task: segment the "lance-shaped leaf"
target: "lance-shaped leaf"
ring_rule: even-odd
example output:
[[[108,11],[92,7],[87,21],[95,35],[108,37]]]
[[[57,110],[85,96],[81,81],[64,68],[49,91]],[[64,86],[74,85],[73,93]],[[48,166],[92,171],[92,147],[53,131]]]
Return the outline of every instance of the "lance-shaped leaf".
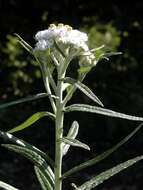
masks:
[[[94,158],[84,162],[79,165],[76,166],[71,169],[63,174],[62,178],[65,178],[76,172],[80,171],[86,168],[96,164],[109,156],[120,147],[130,139],[132,138],[130,137],[133,137],[138,130],[141,129],[142,125],[143,127],[143,124],[141,124],[135,129],[134,129],[131,133],[118,143],[116,145],[104,152]]]
[[[55,182],[54,175],[53,171],[52,170],[49,165],[47,165],[46,161],[36,152],[32,150],[29,150],[28,148],[15,145],[7,144],[2,144],[2,146],[6,148],[19,154],[20,154],[28,159],[34,163],[34,165],[35,165],[40,168],[40,169],[43,173],[44,174],[46,179],[48,180],[52,187],[54,187]]]
[[[79,81],[76,80],[69,77],[68,77],[64,79],[64,81],[73,85],[75,85],[76,89],[77,88],[87,96],[95,102],[100,105],[103,106],[102,102],[101,102],[97,96],[84,84]]]
[[[61,138],[60,140],[66,144],[68,144],[72,146],[83,148],[87,150],[90,150],[90,147],[84,143],[81,142],[76,139],[72,139],[65,137]]]
[[[0,188],[2,188],[6,190],[18,190],[18,189],[2,181],[0,181]]]
[[[38,155],[39,153],[41,157],[43,157],[54,169],[54,162],[50,157],[49,155],[40,150],[36,147],[26,142],[25,141],[18,138],[14,136],[13,135],[6,132],[0,131],[0,138],[1,136],[4,140],[8,141],[7,140],[13,143],[26,148],[37,153]]]
[[[72,105],[71,105],[65,108],[65,111],[68,112],[75,111],[79,111],[86,112],[95,113],[108,116],[113,117],[115,117],[129,120],[138,121],[143,121],[143,117],[132,116],[130,115],[125,114],[118,112],[112,110],[99,107],[95,106],[88,105],[84,104],[74,104]]]
[[[33,48],[25,41],[17,34],[15,32],[15,34],[17,37],[19,42],[29,53],[33,54]]]
[[[42,98],[46,98],[44,97],[50,96],[46,93],[41,93],[39,94],[30,96],[25,98],[21,98],[21,99],[13,101],[6,103],[0,105],[0,109],[2,109],[12,106],[22,103],[31,101],[36,100]]]
[[[104,50],[99,50],[101,51],[97,51],[96,50],[95,55],[97,62],[98,62],[103,59],[107,60],[108,61],[110,60],[108,59],[112,56],[120,55],[123,53],[121,52],[114,52],[106,53],[102,51]]]
[[[53,188],[45,176],[45,174],[41,171],[43,170],[39,170],[41,169],[36,166],[34,166],[34,169],[38,180],[43,190],[53,190]]]
[[[16,132],[24,129],[30,126],[43,117],[48,116],[49,116],[53,119],[54,118],[54,114],[53,114],[49,112],[38,112],[34,114],[30,117],[23,123],[19,125],[8,131],[10,133]]]
[[[77,121],[74,121],[71,126],[67,135],[67,138],[71,139],[75,139],[78,133],[79,127],[79,125]],[[63,143],[63,148],[62,152],[63,150],[63,155],[67,155],[66,154],[68,151],[70,147],[70,145],[68,144]]]
[[[90,180],[86,182],[82,185],[78,187],[77,186],[77,190],[90,190],[102,183],[106,180],[110,178],[115,175],[131,166],[139,161],[143,159],[143,156],[138,156],[134,158],[120,164],[110,169],[109,169],[94,177]]]

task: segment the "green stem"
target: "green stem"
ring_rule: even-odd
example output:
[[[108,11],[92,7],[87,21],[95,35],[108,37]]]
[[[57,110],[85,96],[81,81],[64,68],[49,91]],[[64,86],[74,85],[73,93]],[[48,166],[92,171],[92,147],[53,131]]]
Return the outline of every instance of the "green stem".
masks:
[[[50,102],[53,109],[54,113],[56,113],[56,107],[53,99],[51,95],[53,95],[51,93],[51,89],[50,88],[48,76],[44,76],[43,79],[44,78],[45,87],[47,92],[48,93]],[[43,74],[44,75],[44,71]]]
[[[56,85],[51,73],[48,67],[47,69],[47,73],[49,77],[49,81],[55,93],[56,93]]]
[[[57,95],[59,98],[58,100],[57,98],[56,105],[57,109],[56,118],[56,135],[55,133],[56,137],[56,140],[55,145],[56,143],[55,154],[55,190],[62,190],[62,178],[61,180],[62,172],[62,143],[60,139],[63,137],[63,126],[64,116],[62,100],[63,96],[62,87],[63,81],[59,80],[58,79],[57,91]]]
[[[44,63],[40,62],[36,55],[34,55],[35,58],[41,69],[43,79],[45,87],[46,90],[48,95],[49,95],[49,99],[54,112],[55,114],[56,112],[56,108],[55,103],[52,96],[51,95],[51,91],[49,83],[49,79],[46,72],[46,67]]]

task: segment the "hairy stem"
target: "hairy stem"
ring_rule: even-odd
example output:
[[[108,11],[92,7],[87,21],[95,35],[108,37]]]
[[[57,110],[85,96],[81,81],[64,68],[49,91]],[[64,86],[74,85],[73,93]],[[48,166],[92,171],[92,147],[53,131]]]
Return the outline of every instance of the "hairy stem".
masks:
[[[55,93],[56,93],[56,85],[51,73],[48,67],[47,69],[47,73],[49,77],[49,81]]]
[[[46,90],[48,95],[49,95],[49,99],[54,112],[55,114],[56,112],[56,108],[55,103],[52,96],[51,95],[51,91],[49,83],[49,79],[47,75],[47,74],[46,70],[47,72],[46,66],[42,61],[41,63],[35,54],[34,56],[35,58],[40,67],[42,74],[43,79],[45,87]]]
[[[56,118],[56,135],[55,133],[56,138],[55,138],[56,140],[55,145],[56,143],[55,154],[55,190],[62,190],[62,178],[61,180],[62,172],[62,143],[60,139],[63,137],[63,126],[64,116],[62,100],[63,96],[62,87],[63,82],[60,80],[58,80],[57,89],[57,95],[59,98],[58,100],[57,98],[56,105],[57,109]]]

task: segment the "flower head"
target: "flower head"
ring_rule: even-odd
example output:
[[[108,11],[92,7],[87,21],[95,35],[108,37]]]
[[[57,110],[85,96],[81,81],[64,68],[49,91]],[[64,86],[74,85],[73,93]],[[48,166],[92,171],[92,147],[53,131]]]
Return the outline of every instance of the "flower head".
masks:
[[[88,37],[86,33],[81,32],[77,30],[71,29],[73,28],[67,25],[59,24],[57,26],[53,24],[51,24],[49,28],[47,30],[39,31],[35,36],[36,41],[37,41],[35,49],[38,50],[46,50],[47,48],[51,48],[55,45],[54,44],[55,41],[60,44],[67,45],[71,45],[76,48],[81,48],[86,51],[88,48],[87,44],[86,44],[88,40]]]
[[[87,34],[78,30],[74,29],[68,25],[61,24],[55,25],[56,24],[51,24],[49,28],[45,30],[40,31],[36,33],[35,38],[37,42],[34,50],[37,51],[43,51],[49,49],[53,50],[51,51],[51,55],[53,60],[56,65],[58,65],[62,62],[64,62],[64,59],[65,55],[70,57],[70,59],[77,57],[79,58],[79,66],[81,67],[85,67],[90,65],[91,67],[96,65],[96,60],[95,56],[90,50],[87,43],[88,42],[88,38]]]

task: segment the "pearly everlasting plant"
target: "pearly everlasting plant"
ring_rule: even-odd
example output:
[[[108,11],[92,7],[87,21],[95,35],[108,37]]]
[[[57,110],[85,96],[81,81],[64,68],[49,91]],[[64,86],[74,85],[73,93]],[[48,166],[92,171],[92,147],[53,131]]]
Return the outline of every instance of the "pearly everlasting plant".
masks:
[[[38,112],[29,117],[26,121],[8,131],[9,132],[0,131],[0,137],[8,140],[10,144],[2,144],[3,147],[22,155],[31,161],[34,166],[35,173],[42,189],[45,190],[63,190],[62,185],[66,179],[74,173],[96,164],[110,155],[132,137],[142,126],[141,124],[130,134],[110,149],[95,157],[74,167],[67,171],[63,172],[62,167],[64,160],[64,156],[68,153],[69,149],[76,147],[83,148],[90,152],[90,147],[86,144],[79,141],[78,134],[80,130],[78,121],[73,121],[69,130],[66,136],[64,136],[65,125],[64,124],[64,117],[68,112],[77,111],[93,113],[130,120],[139,121],[143,121],[143,118],[120,113],[109,109],[104,108],[103,104],[99,99],[83,82],[86,76],[90,71],[97,64],[100,59],[104,58],[108,59],[105,54],[99,54],[97,58],[96,53],[104,46],[94,49],[90,49],[88,45],[88,38],[87,34],[74,29],[67,25],[59,24],[57,25],[51,24],[49,28],[45,30],[37,32],[35,36],[36,43],[34,49],[21,38],[21,37],[17,35],[19,41],[22,46],[31,53],[39,65],[42,74],[45,87],[45,92],[15,101],[0,105],[0,109],[18,104],[24,102],[35,100],[40,98],[47,97],[51,103],[52,111]],[[12,135],[11,133],[17,132],[30,126],[42,117],[46,117],[48,116],[54,121],[55,131],[55,158],[53,159],[46,153],[32,145]],[[143,159],[142,155],[129,160],[103,172],[93,177],[89,180],[82,184],[75,184],[73,180],[72,186],[74,190],[89,190],[94,188],[103,182],[126,168]],[[96,105],[78,104],[67,105],[72,96],[77,89],[78,89],[94,102]],[[67,70],[70,65],[72,60],[76,58],[78,61],[78,69],[74,72],[77,72],[77,78],[72,78],[68,76]],[[0,187],[10,190],[17,190],[12,186],[0,181]],[[56,77],[52,76],[56,73]]]

